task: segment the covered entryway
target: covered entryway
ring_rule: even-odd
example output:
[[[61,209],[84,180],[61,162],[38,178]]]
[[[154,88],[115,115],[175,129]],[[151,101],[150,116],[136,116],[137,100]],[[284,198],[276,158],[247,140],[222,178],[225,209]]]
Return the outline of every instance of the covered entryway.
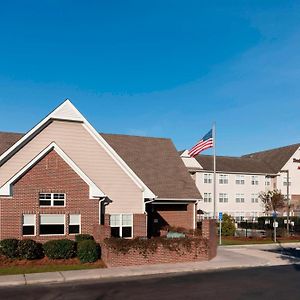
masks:
[[[175,227],[181,227],[187,229],[194,229],[196,221],[196,209],[195,211],[196,201],[164,201],[154,200],[156,201],[146,204],[146,211],[148,216],[147,227],[147,233],[148,237],[155,237],[160,236],[160,232],[163,228],[168,226]]]

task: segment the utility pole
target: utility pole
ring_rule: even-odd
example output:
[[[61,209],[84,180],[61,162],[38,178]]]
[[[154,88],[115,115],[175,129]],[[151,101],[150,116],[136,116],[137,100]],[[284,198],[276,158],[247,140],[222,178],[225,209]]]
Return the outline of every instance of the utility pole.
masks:
[[[289,189],[290,181],[289,171],[288,169],[287,170],[283,170],[279,171],[282,173],[286,173],[287,175],[287,234],[289,237],[290,231],[290,200],[289,193],[290,193]]]

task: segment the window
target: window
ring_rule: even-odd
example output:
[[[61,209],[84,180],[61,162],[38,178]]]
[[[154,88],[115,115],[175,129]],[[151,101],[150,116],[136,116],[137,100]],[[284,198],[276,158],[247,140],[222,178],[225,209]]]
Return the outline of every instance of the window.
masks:
[[[252,175],[251,184],[254,185],[258,185],[259,184],[258,177],[259,176],[254,175],[253,177]]]
[[[236,184],[240,185],[244,185],[245,183],[245,176],[243,175],[236,175]]]
[[[239,222],[243,221],[245,217],[245,213],[243,212],[236,212],[235,215],[235,219],[238,223]]]
[[[251,194],[251,202],[254,203],[258,203],[259,202],[258,199],[258,194]]]
[[[23,236],[34,236],[36,233],[36,229],[35,231],[36,225],[36,215],[34,214],[25,214],[23,215],[22,226],[22,232]]]
[[[287,176],[284,176],[283,179],[283,185],[286,186],[288,185],[288,183]],[[289,178],[289,186],[291,186],[291,179]]]
[[[40,193],[39,196],[39,202],[40,206],[65,206],[65,204],[66,194],[62,193]]]
[[[271,178],[270,177],[266,177],[265,180],[265,186],[270,186],[271,184]]]
[[[40,235],[64,235],[65,233],[65,215],[61,214],[43,214],[41,215],[40,216]]]
[[[210,202],[208,203],[212,202],[212,193],[204,193],[204,201],[205,203]]]
[[[220,193],[219,196],[219,202],[222,203],[228,203],[228,197],[227,193]]]
[[[244,194],[238,193],[236,195],[236,203],[244,203],[245,201]]]
[[[219,184],[228,184],[228,175],[224,174],[220,174],[219,177]]]
[[[132,238],[133,220],[133,215],[131,214],[112,214],[110,217],[111,236],[115,237],[126,238]]]
[[[212,174],[210,173],[205,173],[204,176],[204,183],[210,183],[208,184],[212,183]]]
[[[69,234],[80,234],[81,230],[81,215],[79,214],[70,214],[69,217]]]

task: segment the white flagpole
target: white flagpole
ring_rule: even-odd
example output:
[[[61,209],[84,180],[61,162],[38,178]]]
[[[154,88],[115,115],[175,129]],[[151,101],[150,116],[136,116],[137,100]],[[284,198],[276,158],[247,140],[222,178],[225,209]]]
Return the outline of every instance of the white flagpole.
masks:
[[[214,204],[213,211],[213,217],[216,218],[217,218],[216,211],[216,176],[216,124],[214,121],[212,130],[213,142],[213,166],[214,170],[213,183],[213,200],[214,198],[213,206]]]

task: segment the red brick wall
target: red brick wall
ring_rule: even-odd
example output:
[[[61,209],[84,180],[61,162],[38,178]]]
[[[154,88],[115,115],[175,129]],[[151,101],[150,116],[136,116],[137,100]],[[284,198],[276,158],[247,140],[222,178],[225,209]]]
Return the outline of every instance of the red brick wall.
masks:
[[[66,226],[66,236],[39,236],[39,214],[43,213],[64,214],[81,214],[81,233],[85,233],[92,234],[94,225],[99,223],[99,201],[95,200],[89,199],[89,187],[76,173],[55,151],[51,151],[31,169],[17,182],[13,186],[13,198],[0,198],[1,204],[0,235],[0,239],[9,238],[22,238],[22,214],[36,214],[36,230],[37,236],[29,238],[41,241],[66,237],[74,239],[74,235],[68,235],[68,226]],[[66,207],[60,207],[56,208],[52,207],[42,208],[39,207],[39,192],[55,192],[66,193]]]
[[[143,237],[147,236],[147,215],[145,214],[134,214],[133,217],[133,237]]]
[[[175,205],[173,210],[162,210],[160,209],[160,205],[155,205],[156,210],[157,212],[168,225],[178,227],[182,227],[188,229],[193,229],[194,227],[194,219],[195,221],[194,214],[194,209],[195,205],[196,204],[193,203],[186,205],[186,211],[182,210],[176,210],[176,209]],[[168,206],[173,208],[173,206],[171,205],[166,205],[167,208]]]
[[[143,254],[136,250],[130,250],[126,253],[117,253],[112,249],[109,248],[105,243],[101,243],[101,247],[102,259],[108,267],[139,265],[169,263],[174,263],[209,260],[215,257],[217,252],[217,247],[216,224],[214,220],[203,220],[203,232],[202,237],[197,238],[193,238],[191,250],[181,247],[179,251],[172,251],[159,244],[157,251],[153,254],[149,254],[145,257]]]
[[[210,219],[206,219],[202,221],[202,237],[208,239],[210,245],[209,248],[209,252],[208,254],[210,259],[214,258],[217,254],[217,229],[216,220]]]

